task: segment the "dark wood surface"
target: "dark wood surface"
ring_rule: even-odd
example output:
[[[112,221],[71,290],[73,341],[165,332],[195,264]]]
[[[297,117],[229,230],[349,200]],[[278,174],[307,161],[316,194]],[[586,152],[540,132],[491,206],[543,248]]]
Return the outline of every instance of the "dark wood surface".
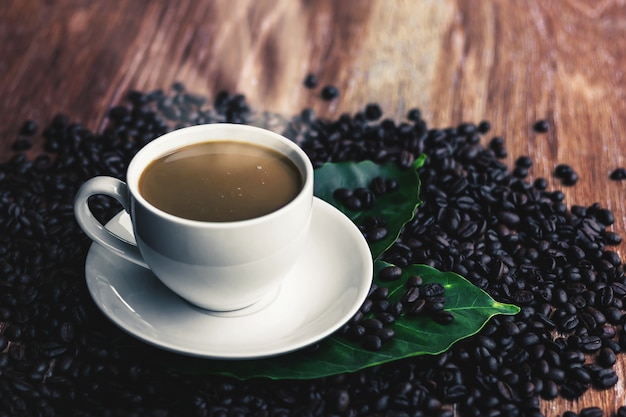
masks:
[[[389,117],[402,118],[411,107],[419,107],[430,126],[443,127],[486,119],[492,123],[492,134],[504,136],[510,156],[504,161],[511,166],[518,155],[529,155],[534,162],[530,178],[548,177],[551,188],[562,188],[550,175],[557,163],[568,163],[581,175],[577,186],[564,188],[567,205],[598,203],[614,211],[616,220],[612,230],[624,234],[626,182],[609,181],[609,171],[626,164],[626,107],[624,73],[626,66],[626,8],[623,1],[602,0],[536,1],[424,1],[244,0],[180,1],[4,0],[0,6],[0,161],[11,157],[11,145],[23,120],[32,119],[42,126],[60,111],[93,130],[101,127],[107,107],[119,103],[129,89],[169,88],[176,80],[185,84],[188,90],[210,96],[223,89],[246,95],[253,108],[292,115],[309,106],[319,115],[332,117],[362,109],[368,102],[378,102]],[[614,390],[589,392],[576,403],[560,399],[542,404],[547,417],[593,405],[612,413],[624,402],[623,379]],[[321,85],[334,84],[342,91],[339,99],[329,102],[318,99],[319,90],[305,89],[302,82],[307,73],[315,73]],[[549,133],[538,135],[531,130],[533,122],[545,118],[551,125]],[[626,377],[623,357],[617,367],[621,376]]]

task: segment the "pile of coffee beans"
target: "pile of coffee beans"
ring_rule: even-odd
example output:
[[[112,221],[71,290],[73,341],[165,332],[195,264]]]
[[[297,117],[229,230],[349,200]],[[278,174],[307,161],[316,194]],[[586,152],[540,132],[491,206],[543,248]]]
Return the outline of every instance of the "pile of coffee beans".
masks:
[[[395,335],[393,324],[401,317],[428,316],[438,323],[443,324],[450,324],[454,319],[454,315],[450,312],[444,310],[446,300],[444,286],[438,283],[424,283],[422,278],[418,275],[413,275],[408,277],[404,283],[405,289],[398,301],[390,300],[390,291],[389,287],[373,284],[364,302],[357,313],[337,332],[350,340],[358,343],[364,348],[371,351],[379,351],[385,343],[393,339]],[[387,266],[379,271],[377,276],[380,281],[388,283],[400,280],[402,275],[402,268],[395,266]]]
[[[597,204],[567,208],[562,191],[547,191],[545,180],[527,181],[528,161],[514,174],[500,159],[507,155],[504,138],[488,136],[489,122],[438,128],[428,127],[417,108],[408,112],[405,120],[384,119],[378,105],[367,105],[363,112],[342,115],[335,120],[317,119],[309,109],[290,121],[284,133],[299,143],[317,167],[328,161],[366,160],[410,166],[416,155],[427,154],[427,161],[420,171],[423,204],[384,258],[401,269],[416,262],[459,273],[500,301],[513,303],[523,308],[519,315],[495,317],[477,335],[457,343],[441,355],[416,357],[323,379],[279,381],[260,379],[241,381],[223,376],[199,375],[177,370],[161,360],[160,351],[135,340],[109,322],[91,301],[84,280],[84,261],[91,241],[80,231],[73,218],[73,198],[80,184],[94,175],[124,176],[129,160],[144,144],[169,130],[186,125],[224,121],[260,124],[243,95],[221,93],[211,99],[187,92],[181,83],[166,91],[130,92],[128,101],[110,109],[107,128],[96,133],[60,114],[40,130],[33,121],[16,128],[16,155],[0,167],[0,416],[323,416],[453,416],[452,405],[459,416],[541,416],[540,399],[577,398],[589,389],[609,389],[619,381],[612,364],[626,346],[624,306],[626,280],[621,259],[610,247],[621,243],[621,237],[610,230],[614,214]],[[90,203],[103,222],[122,209],[114,202],[100,196]],[[626,409],[604,411],[590,406],[565,415],[624,416]],[[29,148],[34,134],[43,135],[45,152],[30,159],[20,152]],[[269,127],[280,125],[281,118],[260,123]],[[550,129],[542,124],[537,131]]]

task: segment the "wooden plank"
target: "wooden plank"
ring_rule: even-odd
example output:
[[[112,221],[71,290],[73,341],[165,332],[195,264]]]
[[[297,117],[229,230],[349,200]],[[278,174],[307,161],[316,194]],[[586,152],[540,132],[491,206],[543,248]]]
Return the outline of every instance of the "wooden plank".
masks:
[[[102,126],[107,107],[120,102],[129,89],[167,88],[179,80],[190,90],[211,96],[223,89],[245,93],[253,107],[292,116],[307,106],[323,117],[358,111],[369,102],[379,102],[388,116],[401,119],[411,107],[419,107],[432,127],[445,127],[468,121],[491,120],[493,134],[505,137],[510,156],[504,161],[511,166],[518,155],[529,155],[535,163],[530,178],[546,177],[552,188],[562,188],[550,175],[557,163],[568,163],[582,176],[577,186],[564,189],[568,205],[598,202],[616,213],[615,231],[625,232],[625,184],[607,180],[611,169],[626,165],[626,109],[624,73],[626,66],[626,9],[620,1],[466,1],[361,1],[217,0],[212,2],[127,0],[112,2],[9,0],[0,4],[0,159],[6,159],[21,122],[33,118],[41,126],[59,111],[95,130]],[[543,404],[545,415],[558,415],[565,410],[597,405],[610,412],[622,404],[623,392],[620,388],[603,392],[591,391],[575,404],[561,399]],[[321,85],[334,84],[342,91],[339,99],[329,103],[318,98],[320,88],[308,91],[301,83],[308,72],[317,75]],[[535,134],[530,126],[539,118],[550,121],[549,134]],[[617,369],[625,377],[623,356]]]

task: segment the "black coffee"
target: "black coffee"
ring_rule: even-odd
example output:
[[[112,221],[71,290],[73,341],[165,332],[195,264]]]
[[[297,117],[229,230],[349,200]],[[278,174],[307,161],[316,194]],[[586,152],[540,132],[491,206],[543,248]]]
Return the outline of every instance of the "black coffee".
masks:
[[[284,206],[298,194],[304,182],[298,169],[292,161],[283,154],[265,147],[247,143],[224,140],[200,143],[178,149],[150,163],[142,174],[139,181],[139,192],[149,203],[166,212],[182,218],[204,221],[221,222],[251,219],[270,213]]]

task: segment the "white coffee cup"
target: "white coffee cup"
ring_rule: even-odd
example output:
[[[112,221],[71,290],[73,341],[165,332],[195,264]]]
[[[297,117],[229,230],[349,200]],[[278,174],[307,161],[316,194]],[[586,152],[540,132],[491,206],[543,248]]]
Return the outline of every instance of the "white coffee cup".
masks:
[[[296,262],[308,235],[313,201],[313,167],[308,157],[295,143],[276,133],[252,126],[233,124],[207,124],[175,130],[149,143],[136,154],[129,165],[125,183],[113,177],[95,177],[87,181],[79,190],[75,199],[75,216],[82,229],[91,239],[123,258],[150,269],[167,287],[187,301],[204,309],[219,311],[232,311],[250,306],[275,290]],[[139,180],[146,167],[154,160],[177,149],[190,145],[215,140],[225,140],[249,143],[267,147],[285,155],[293,162],[300,172],[304,183],[297,196],[286,205],[268,214],[245,220],[225,222],[209,222],[185,219],[165,212],[150,204],[139,192]],[[117,199],[130,216],[137,247],[109,231],[93,216],[88,206],[88,198],[94,195],[107,195]]]

